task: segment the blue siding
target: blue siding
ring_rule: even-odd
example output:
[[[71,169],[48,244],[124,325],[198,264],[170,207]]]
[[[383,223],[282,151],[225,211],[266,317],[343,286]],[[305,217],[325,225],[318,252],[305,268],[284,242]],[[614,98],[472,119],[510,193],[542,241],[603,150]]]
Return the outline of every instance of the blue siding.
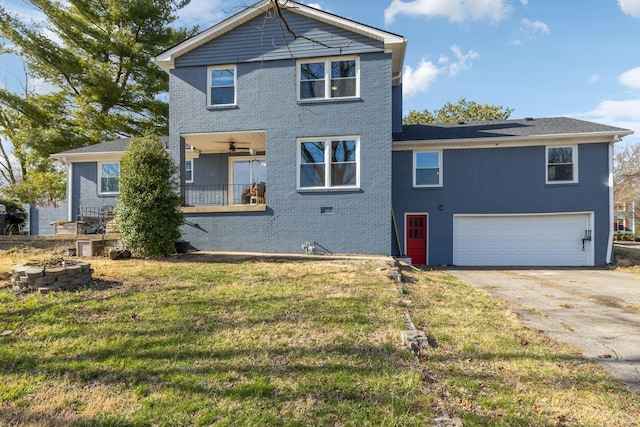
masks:
[[[54,235],[54,228],[51,224],[58,221],[67,221],[68,211],[68,206],[66,201],[61,203],[59,207],[36,207],[35,205],[31,205],[29,210],[30,234],[33,235]]]
[[[97,162],[72,163],[73,171],[73,175],[72,192],[73,196],[72,205],[72,219],[77,220],[78,208],[99,208],[105,206],[114,206],[117,204],[115,196],[110,195],[106,196],[98,194],[98,177]]]
[[[297,14],[285,11],[284,15],[291,27],[295,29],[296,34],[324,44],[324,46],[302,38],[295,39],[283,28],[280,20],[274,17],[266,18],[262,15],[195,49],[177,58],[175,63],[177,67],[224,64],[234,64],[244,62],[265,61],[298,58],[380,52],[384,50],[383,43]]]
[[[210,110],[206,108],[206,66],[177,68],[172,71],[170,82],[170,153],[181,165],[184,160],[180,133],[256,130],[266,130],[267,194],[268,212],[235,214],[189,214],[186,219],[200,227],[184,226],[184,238],[201,250],[228,250],[300,253],[302,244],[314,240],[328,251],[338,253],[390,254],[391,250],[390,206],[391,202],[391,133],[392,126],[391,63],[388,53],[361,55],[361,97],[357,100],[297,104],[296,100],[295,69],[291,60],[273,61],[262,63],[238,64],[238,107],[230,110]],[[309,193],[296,191],[296,138],[359,134],[361,146],[361,187],[360,191],[318,192]],[[196,184],[207,184],[200,181],[203,168],[196,163]],[[322,213],[322,208],[332,208],[332,213]]]
[[[443,150],[443,188],[413,189],[412,164],[412,151],[393,152],[393,202],[402,244],[404,244],[404,212],[425,212],[429,214],[429,264],[434,265],[451,264],[453,260],[453,214],[496,214],[594,211],[595,215],[595,264],[601,265],[606,263],[607,244],[610,229],[608,173],[608,144],[583,144],[578,146],[579,183],[564,185],[545,185],[545,146],[510,148]],[[445,210],[438,210],[441,203]]]

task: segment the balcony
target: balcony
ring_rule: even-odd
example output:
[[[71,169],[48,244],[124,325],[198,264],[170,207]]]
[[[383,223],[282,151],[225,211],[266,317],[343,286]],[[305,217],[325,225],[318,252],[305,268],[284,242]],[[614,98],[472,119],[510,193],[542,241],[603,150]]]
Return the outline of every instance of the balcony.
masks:
[[[185,213],[230,212],[258,212],[266,210],[266,186],[263,184],[262,188],[257,188],[253,185],[243,184],[245,185],[185,185],[185,206],[181,209]]]

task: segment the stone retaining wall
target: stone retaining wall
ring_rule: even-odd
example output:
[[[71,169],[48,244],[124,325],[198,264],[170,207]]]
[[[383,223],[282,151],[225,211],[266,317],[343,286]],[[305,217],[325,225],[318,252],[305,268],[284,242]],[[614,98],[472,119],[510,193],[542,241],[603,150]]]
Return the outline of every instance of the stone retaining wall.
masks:
[[[93,272],[89,263],[83,262],[69,262],[68,264],[56,267],[50,267],[34,266],[26,264],[21,264],[14,266],[11,270],[12,276],[11,280],[14,290],[21,292],[37,291],[44,294],[51,291],[64,290],[72,290],[81,285],[90,283],[93,280],[91,276]]]
[[[120,237],[118,233],[103,235],[89,234],[73,236],[65,235],[34,236],[14,235],[0,235],[0,250],[8,250],[14,248],[20,249],[27,247],[48,250],[63,250],[67,248],[76,248],[76,240],[103,240],[105,243],[105,247],[116,245]]]

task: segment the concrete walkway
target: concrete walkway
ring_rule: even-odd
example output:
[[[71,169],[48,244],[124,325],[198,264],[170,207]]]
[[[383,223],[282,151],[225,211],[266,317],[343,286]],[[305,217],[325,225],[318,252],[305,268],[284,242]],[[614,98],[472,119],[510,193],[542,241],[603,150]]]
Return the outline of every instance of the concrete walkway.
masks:
[[[611,270],[584,269],[492,270],[451,269],[446,271],[467,283],[504,300],[529,326],[545,331],[550,337],[569,344],[582,350],[585,357],[601,364],[615,377],[628,384],[631,389],[640,393],[640,276]]]

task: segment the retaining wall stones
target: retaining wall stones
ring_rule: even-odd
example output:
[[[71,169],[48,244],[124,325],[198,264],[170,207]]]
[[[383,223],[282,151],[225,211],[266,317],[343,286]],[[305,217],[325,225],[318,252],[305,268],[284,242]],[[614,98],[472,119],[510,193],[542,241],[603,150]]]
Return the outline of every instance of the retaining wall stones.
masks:
[[[24,292],[37,291],[43,294],[53,291],[62,290],[72,290],[81,285],[91,283],[93,270],[89,263],[71,261],[60,266],[52,267],[34,266],[27,264],[21,264],[14,266],[11,270],[12,276],[11,280],[14,290],[20,292]]]

